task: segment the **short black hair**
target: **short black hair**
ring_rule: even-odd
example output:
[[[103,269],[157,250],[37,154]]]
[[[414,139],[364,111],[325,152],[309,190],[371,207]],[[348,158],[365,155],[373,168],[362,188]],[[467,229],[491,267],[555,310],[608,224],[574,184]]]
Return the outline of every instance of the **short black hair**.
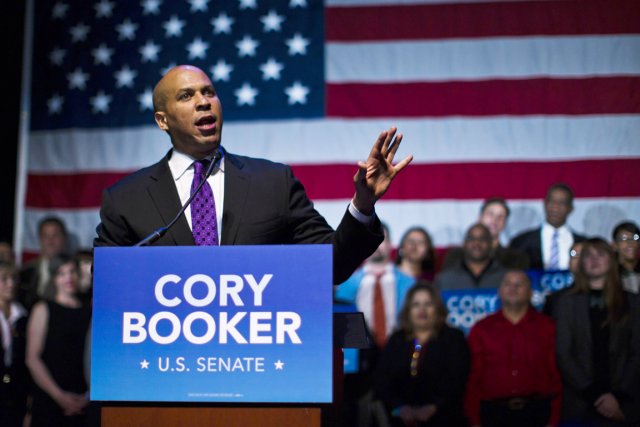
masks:
[[[618,224],[614,227],[612,235],[612,239],[615,240],[618,234],[622,231],[626,231],[631,233],[640,235],[640,229],[636,223],[629,221],[625,221]]]
[[[549,200],[550,194],[554,191],[559,190],[563,191],[567,193],[569,197],[569,203],[572,207],[573,206],[574,194],[572,189],[567,184],[560,182],[551,185],[547,191],[546,195],[545,200]]]
[[[480,212],[482,214],[488,206],[494,204],[498,204],[502,206],[506,211],[506,217],[508,218],[510,215],[510,209],[505,199],[501,197],[492,197],[484,200],[481,207]]]

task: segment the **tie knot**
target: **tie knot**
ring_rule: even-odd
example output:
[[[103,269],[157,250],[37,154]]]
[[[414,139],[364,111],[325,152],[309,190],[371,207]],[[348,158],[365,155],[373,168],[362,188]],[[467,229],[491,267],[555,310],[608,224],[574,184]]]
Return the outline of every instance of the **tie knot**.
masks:
[[[203,175],[204,173],[207,169],[209,165],[210,161],[206,159],[202,159],[204,160],[198,160],[193,163],[194,167],[194,173],[198,175]]]

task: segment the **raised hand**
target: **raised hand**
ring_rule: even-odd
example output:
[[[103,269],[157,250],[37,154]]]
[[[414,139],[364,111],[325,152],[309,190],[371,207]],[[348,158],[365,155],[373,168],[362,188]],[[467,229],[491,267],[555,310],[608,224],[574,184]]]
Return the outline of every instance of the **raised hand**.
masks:
[[[398,128],[392,127],[387,131],[381,132],[374,144],[365,163],[359,160],[358,165],[358,170],[354,176],[354,181],[356,192],[353,201],[356,208],[361,212],[368,215],[372,213],[376,202],[388,189],[395,176],[413,160],[413,156],[411,154],[394,166],[393,163],[394,157],[399,147],[403,137],[401,133],[396,134]]]

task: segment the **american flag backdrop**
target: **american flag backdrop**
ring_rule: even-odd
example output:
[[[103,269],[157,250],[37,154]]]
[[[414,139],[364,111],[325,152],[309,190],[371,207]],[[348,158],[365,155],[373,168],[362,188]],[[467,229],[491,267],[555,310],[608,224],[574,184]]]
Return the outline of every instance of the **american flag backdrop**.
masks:
[[[170,149],[169,137],[154,125],[150,92],[164,71],[176,64],[192,63],[209,73],[221,97],[224,113],[223,145],[230,151],[291,164],[319,210],[335,226],[353,193],[352,177],[356,162],[365,158],[378,132],[395,124],[406,136],[398,158],[413,152],[415,158],[376,207],[380,218],[389,224],[394,244],[407,227],[421,224],[431,232],[439,248],[459,243],[466,228],[476,219],[482,198],[501,195],[509,200],[513,212],[504,239],[543,221],[541,198],[550,184],[560,180],[572,186],[578,199],[569,224],[579,232],[608,237],[614,224],[625,219],[640,221],[640,8],[638,1],[508,1],[278,0],[32,0],[29,50],[31,66],[27,128],[21,141],[22,164],[16,228],[18,247],[27,258],[38,250],[36,224],[44,215],[55,214],[64,219],[81,247],[90,247],[95,232],[102,189],[130,172],[158,161]]]

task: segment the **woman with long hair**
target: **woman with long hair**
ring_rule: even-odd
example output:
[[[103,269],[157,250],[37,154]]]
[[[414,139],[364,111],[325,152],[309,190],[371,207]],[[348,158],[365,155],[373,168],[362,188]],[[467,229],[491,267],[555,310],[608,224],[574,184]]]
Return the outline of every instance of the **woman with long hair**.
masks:
[[[83,360],[85,343],[90,317],[90,308],[83,305],[77,294],[79,289],[79,274],[77,262],[70,257],[60,256],[52,259],[50,264],[51,278],[48,289],[51,293],[52,299],[38,302],[33,308],[28,325],[27,346],[27,363],[36,386],[33,396],[31,427],[48,426],[86,426],[86,421],[84,413],[88,400],[86,395],[87,385],[84,375]]]
[[[573,289],[560,297],[553,310],[557,325],[557,344],[558,364],[563,380],[564,389],[563,406],[563,420],[599,426],[636,425],[640,420],[640,301],[637,296],[624,291],[621,284],[616,255],[612,247],[605,241],[599,238],[593,238],[584,242]]]
[[[418,226],[415,226],[408,229],[403,235],[399,243],[397,255],[394,262],[403,273],[418,280],[425,280],[432,281],[435,274],[436,257],[432,239],[426,229]]]
[[[446,322],[447,311],[438,289],[428,282],[420,281],[408,291],[400,316],[400,327],[390,338],[383,352],[378,367],[376,386],[376,395],[384,404],[394,426],[442,426],[453,427],[465,424],[462,400],[469,367],[469,352],[464,335],[460,330],[449,327]]]

